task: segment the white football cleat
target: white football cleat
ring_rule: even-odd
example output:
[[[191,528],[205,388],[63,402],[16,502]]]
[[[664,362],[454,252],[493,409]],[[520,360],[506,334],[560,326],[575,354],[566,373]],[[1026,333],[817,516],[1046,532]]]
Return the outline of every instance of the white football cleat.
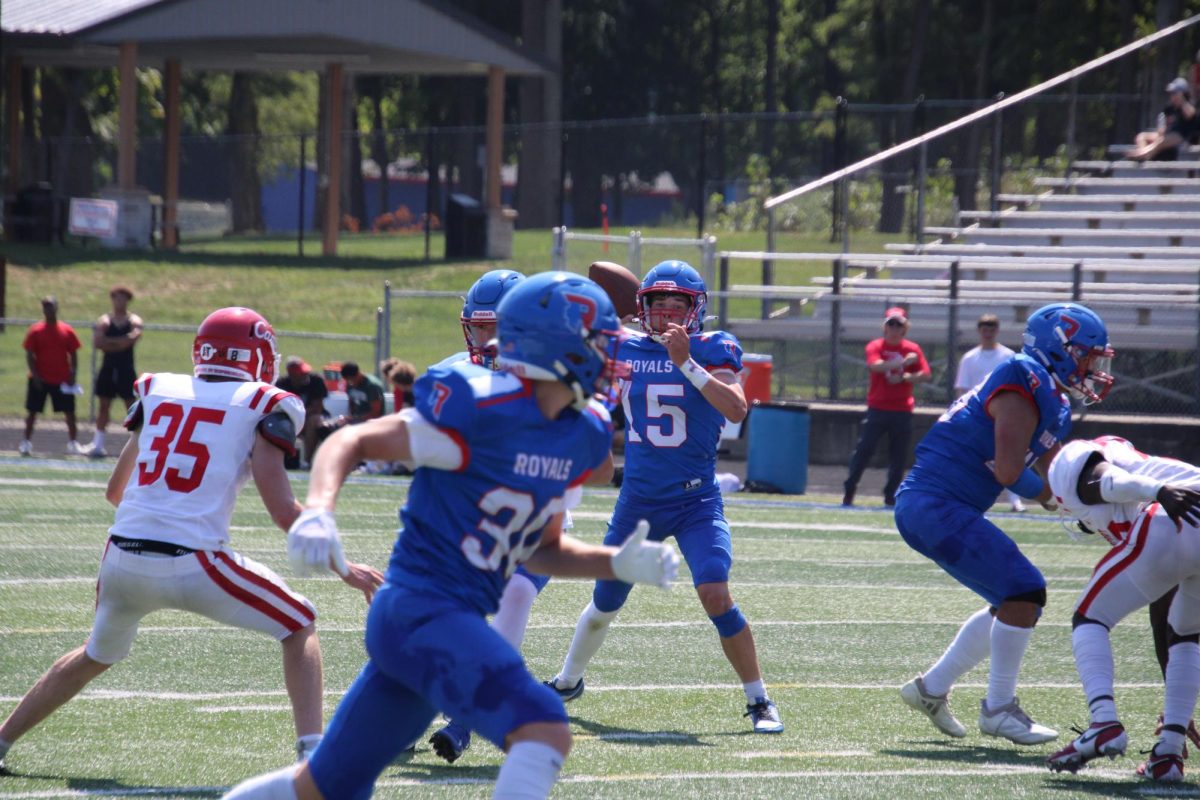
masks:
[[[1075,729],[1080,735],[1065,748],[1048,757],[1047,764],[1052,771],[1059,772],[1066,770],[1074,773],[1082,766],[1093,759],[1103,756],[1114,758],[1125,753],[1128,742],[1125,730],[1119,721],[1110,721],[1091,724],[1086,730]]]
[[[1018,698],[1014,697],[1011,702],[997,709],[989,709],[985,699],[981,699],[981,710],[979,718],[979,728],[983,734],[1007,739],[1017,744],[1030,745],[1046,743],[1059,737],[1057,731],[1036,723],[1020,708]]]
[[[20,442],[18,449],[19,455],[26,457],[31,456],[33,451],[31,440],[25,439]]]
[[[940,696],[930,694],[926,691],[922,676],[919,675],[900,688],[901,699],[910,707],[926,715],[937,729],[946,735],[956,738],[966,737],[966,729],[950,710],[948,704],[948,694]]]

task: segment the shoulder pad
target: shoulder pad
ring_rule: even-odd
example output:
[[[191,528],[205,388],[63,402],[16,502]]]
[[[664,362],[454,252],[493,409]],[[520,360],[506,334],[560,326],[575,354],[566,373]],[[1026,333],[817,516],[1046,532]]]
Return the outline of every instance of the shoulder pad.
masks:
[[[141,399],[137,398],[131,405],[123,422],[123,427],[127,430],[133,432],[139,431],[143,424],[144,416]]]
[[[304,402],[300,397],[290,392],[276,389],[262,407],[264,417],[278,413],[284,413],[289,417],[295,429],[303,429],[306,413]]]
[[[288,414],[281,411],[275,411],[264,416],[258,423],[257,430],[267,441],[284,451],[288,455],[293,457],[296,453],[295,443],[297,429],[292,419]]]
[[[713,331],[695,335],[692,339],[693,347],[699,363],[708,368],[720,368],[725,367],[737,372],[742,369],[742,349],[736,337],[729,333],[722,331]]]
[[[470,381],[464,373],[471,372],[470,365],[456,365],[452,367],[435,367],[416,381],[413,389],[415,408],[426,420],[440,427],[449,428],[465,433],[470,429],[475,410],[475,398]],[[482,368],[476,368],[482,373]]]
[[[133,391],[136,398],[144,398],[150,391],[154,376],[152,373],[143,373],[134,383]]]

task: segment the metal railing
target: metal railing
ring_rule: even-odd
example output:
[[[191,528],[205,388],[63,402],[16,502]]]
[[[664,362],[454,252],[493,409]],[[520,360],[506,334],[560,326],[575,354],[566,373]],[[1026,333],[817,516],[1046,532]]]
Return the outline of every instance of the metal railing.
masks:
[[[604,246],[605,255],[609,244],[622,245],[627,249],[628,261],[623,265],[640,277],[647,266],[642,264],[645,246],[658,246],[674,248],[696,248],[700,257],[696,266],[708,285],[716,285],[716,255],[717,237],[708,234],[699,238],[684,238],[644,236],[640,230],[632,230],[626,235],[576,233],[563,226],[553,228],[552,262],[555,269],[564,270],[570,269],[568,261],[568,241],[599,243]]]
[[[1200,15],[1194,15],[1009,97],[998,95],[995,103],[783,193],[769,198],[762,204],[767,216],[767,251],[775,251],[775,208],[820,188],[837,183],[835,204],[845,216],[849,193],[845,181],[851,176],[900,154],[919,148],[917,172],[917,241],[921,241],[924,224],[924,203],[927,186],[927,143],[990,117],[994,117],[991,172],[992,176],[991,199],[992,210],[996,210],[999,185],[1000,158],[1001,112],[1060,85],[1071,82],[1071,104],[1069,108],[1067,146],[1068,165],[1073,158],[1075,121],[1076,83],[1081,76],[1200,23]],[[844,247],[848,250],[848,239],[843,237]]]

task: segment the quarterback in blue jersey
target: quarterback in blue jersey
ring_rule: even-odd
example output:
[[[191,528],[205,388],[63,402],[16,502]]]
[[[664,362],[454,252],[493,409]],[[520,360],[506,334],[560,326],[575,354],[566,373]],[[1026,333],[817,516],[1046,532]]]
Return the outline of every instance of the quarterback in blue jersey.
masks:
[[[341,482],[359,460],[373,458],[411,462],[417,466],[384,584],[371,603],[364,642],[370,659],[341,702],[321,743],[307,762],[244,782],[225,797],[236,799],[360,800],[368,797],[384,768],[425,730],[440,709],[508,751],[493,796],[546,798],[572,742],[561,699],[529,674],[519,653],[486,623],[485,615],[495,612],[506,583],[520,562],[550,574],[606,578],[668,586],[679,562],[671,546],[646,541],[645,524],[620,548],[585,544],[561,533],[562,512],[575,501],[589,469],[607,460],[612,428],[604,408],[589,398],[607,389],[620,325],[604,290],[586,278],[558,272],[529,277],[507,293],[498,310],[499,356],[507,369],[496,371],[470,363],[432,369],[415,384],[416,408],[340,431],[323,445],[314,463],[305,511],[289,531],[288,551],[294,567],[341,569],[344,562],[333,513]]]
[[[707,293],[702,278],[689,264],[666,260],[648,271],[638,293],[639,321],[645,333],[623,340],[617,356],[621,371],[620,390],[626,421],[625,476],[604,543],[618,546],[640,518],[649,521],[654,542],[673,536],[689,566],[700,601],[716,628],[725,654],[743,684],[755,733],[779,733],[784,727],[763,683],[750,625],[731,597],[728,585],[732,556],[731,536],[715,474],[718,441],[723,422],[744,420],[748,407],[736,374],[742,369],[740,345],[732,335],[721,331],[703,332]],[[566,701],[578,697],[584,690],[583,674],[633,587],[619,580],[600,580],[580,619],[562,670],[549,683]]]
[[[1034,722],[1021,708],[1015,693],[1020,666],[1033,629],[1046,602],[1046,583],[1041,573],[1003,531],[983,516],[1004,488],[1049,505],[1052,493],[1043,478],[1071,427],[1070,404],[1063,392],[1087,404],[1101,401],[1113,383],[1108,371],[1112,355],[1104,322],[1087,307],[1058,302],[1035,311],[1027,321],[1022,352],[1000,363],[985,380],[955,401],[918,445],[915,465],[898,492],[894,519],[905,541],[989,603],[969,618],[938,662],[900,689],[904,703],[928,716],[935,727],[950,736],[965,737],[965,729],[949,710],[948,693],[957,678],[990,654],[988,691],[981,703],[980,731],[1021,744],[1037,744],[1055,739],[1058,732]]]

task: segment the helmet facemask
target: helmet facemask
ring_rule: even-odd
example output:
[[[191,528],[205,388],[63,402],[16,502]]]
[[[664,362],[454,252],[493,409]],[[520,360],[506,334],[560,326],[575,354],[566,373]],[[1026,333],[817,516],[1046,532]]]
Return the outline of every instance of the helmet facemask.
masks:
[[[1114,382],[1114,378],[1111,373],[1112,360],[1115,354],[1112,348],[1107,346],[1099,346],[1089,347],[1064,341],[1064,348],[1074,362],[1075,370],[1062,379],[1055,372],[1055,377],[1061,387],[1073,398],[1081,401],[1085,406],[1101,402],[1108,394]]]
[[[701,293],[675,286],[665,287],[656,286],[638,291],[639,323],[645,332],[653,336],[666,332],[668,325],[673,323],[685,328],[690,334],[700,331]],[[676,298],[685,302],[686,306],[675,303],[665,306],[662,301],[655,308],[655,300],[662,298]]]
[[[473,317],[460,317],[465,341],[470,360],[474,363],[494,369],[499,369],[496,358],[498,350],[496,339],[496,317],[494,312],[488,311],[475,311]]]

